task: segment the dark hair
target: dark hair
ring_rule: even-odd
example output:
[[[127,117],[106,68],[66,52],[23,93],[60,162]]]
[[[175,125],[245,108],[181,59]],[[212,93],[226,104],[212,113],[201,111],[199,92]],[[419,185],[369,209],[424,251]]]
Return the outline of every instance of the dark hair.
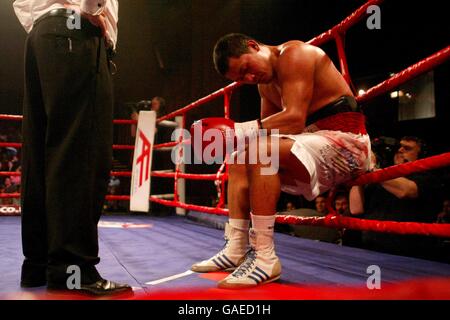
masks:
[[[159,96],[156,96],[152,98],[152,100],[155,99],[159,101],[160,102],[160,106],[162,107],[165,106],[165,99]]]
[[[428,156],[429,152],[429,149],[425,140],[415,136],[405,136],[400,139],[400,140],[411,141],[413,141],[419,146],[420,150],[418,154],[418,159],[424,158],[424,157]]]
[[[220,75],[224,76],[227,72],[229,67],[228,62],[229,58],[233,57],[237,58],[244,54],[249,52],[248,43],[249,40],[257,41],[256,40],[246,35],[238,33],[231,33],[224,36],[217,41],[214,47],[213,53],[213,57],[215,68]]]
[[[158,114],[165,114],[165,109],[166,103],[165,99],[159,96],[156,96],[152,98],[152,100],[154,99],[158,100],[160,104],[160,108],[158,112]]]
[[[345,192],[341,192],[343,191],[339,192],[338,192],[335,194],[334,201],[336,201],[336,199],[340,198],[344,198],[348,200],[349,198],[349,194]]]

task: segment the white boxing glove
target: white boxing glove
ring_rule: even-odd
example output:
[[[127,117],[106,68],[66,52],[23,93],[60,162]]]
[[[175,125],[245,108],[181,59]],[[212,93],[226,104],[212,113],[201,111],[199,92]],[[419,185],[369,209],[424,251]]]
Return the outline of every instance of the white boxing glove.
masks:
[[[239,141],[243,141],[247,143],[254,138],[259,135],[259,129],[261,129],[261,125],[259,120],[250,120],[252,121],[242,122],[241,123],[237,122],[234,124],[234,128],[235,134],[238,140]]]

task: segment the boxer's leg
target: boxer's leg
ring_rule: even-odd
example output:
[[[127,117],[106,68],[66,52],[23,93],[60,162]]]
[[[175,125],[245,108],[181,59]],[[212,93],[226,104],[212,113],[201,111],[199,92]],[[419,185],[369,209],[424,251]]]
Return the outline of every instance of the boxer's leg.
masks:
[[[247,162],[247,175],[249,179],[249,185],[252,226],[250,233],[250,240],[251,250],[247,256],[245,261],[231,274],[219,283],[219,287],[226,288],[234,288],[249,287],[264,283],[272,282],[280,278],[281,271],[281,263],[276,255],[273,238],[275,221],[276,207],[279,197],[281,189],[281,176],[280,171],[286,173],[285,176],[306,182],[309,182],[309,175],[306,169],[290,151],[294,141],[289,139],[280,139],[267,141],[261,138],[258,147],[266,145],[267,150],[274,150],[274,152],[269,151],[272,161],[264,165],[259,157],[257,163],[253,164]],[[279,146],[279,150],[273,149],[273,142]],[[273,168],[274,162],[280,166],[280,168]],[[278,157],[278,161],[274,161],[274,157]],[[272,170],[267,169],[272,166]]]
[[[229,214],[230,219],[237,219],[248,220],[249,218],[250,203],[249,202],[249,183],[247,175],[247,169],[245,164],[230,164],[228,172],[228,182],[227,191]]]
[[[249,213],[250,211],[249,192],[249,188],[246,165],[234,163],[229,165],[228,177],[228,193],[229,222],[225,226],[225,245],[218,253],[209,259],[194,264],[190,269],[196,272],[212,272],[221,270],[232,271],[243,261],[248,248]]]

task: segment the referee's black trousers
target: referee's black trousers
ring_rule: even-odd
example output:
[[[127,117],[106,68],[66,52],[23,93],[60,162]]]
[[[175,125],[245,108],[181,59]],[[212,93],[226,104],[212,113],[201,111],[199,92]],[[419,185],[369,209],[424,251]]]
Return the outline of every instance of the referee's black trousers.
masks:
[[[25,91],[23,115],[22,186],[22,242],[25,259],[22,268],[22,279],[46,274],[48,283],[64,284],[70,274],[67,268],[72,265],[80,267],[82,283],[90,283],[101,279],[95,266],[99,261],[97,224],[99,220],[106,192],[112,158],[112,128],[113,106],[112,83],[105,44],[99,29],[83,19],[80,29],[70,29],[65,16],[50,16],[36,23],[27,38],[25,52]]]

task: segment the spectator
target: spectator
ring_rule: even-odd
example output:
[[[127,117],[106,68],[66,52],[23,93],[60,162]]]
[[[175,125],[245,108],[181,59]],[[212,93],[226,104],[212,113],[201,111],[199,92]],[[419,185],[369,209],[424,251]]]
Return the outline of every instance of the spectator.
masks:
[[[15,187],[17,193],[21,193],[21,168],[20,163],[17,168],[16,167],[15,172],[19,173],[19,175],[15,175],[11,176],[11,181],[12,183]],[[20,198],[13,198],[13,204],[17,206],[20,206],[21,204]]]
[[[120,180],[115,176],[111,176],[108,185],[108,194],[113,195],[121,194],[120,193]],[[106,211],[119,211],[124,208],[119,207],[119,201],[117,200],[109,200],[105,202],[104,209]]]
[[[216,207],[218,205],[219,201],[219,197],[216,195],[211,195],[210,198],[210,206],[212,207]]]
[[[151,101],[144,100],[132,105],[131,112],[131,119],[136,121],[138,120],[139,112],[142,111],[155,111],[157,115],[157,117],[164,113],[165,113],[165,107],[166,103],[164,98],[158,96],[154,96]],[[135,138],[137,127],[138,126],[134,124],[132,125],[131,126],[131,136]]]
[[[115,176],[111,176],[108,185],[111,188],[118,188],[120,185],[120,179],[119,179]]]
[[[447,257],[442,259],[443,263],[444,262],[450,263],[450,239],[448,238],[441,238],[443,239],[439,239],[439,256],[442,257]],[[437,223],[450,223],[450,200],[446,198],[443,202],[443,208],[442,212],[438,214]]]
[[[165,107],[166,103],[164,98],[157,96],[151,100],[151,110],[155,111],[157,114],[157,116],[161,116],[164,112],[165,114]]]
[[[348,216],[349,214],[349,206],[348,193],[340,192],[336,194],[334,201],[334,210],[335,208],[337,214]]]
[[[296,209],[296,206],[292,203],[294,202],[289,201],[286,203],[286,207],[285,211],[291,211]]]
[[[315,202],[315,208],[317,212],[318,212],[320,216],[324,216],[328,214],[328,211],[326,207],[326,196],[324,195],[320,195],[316,197]]]
[[[437,211],[431,204],[435,202],[435,197],[437,193],[438,181],[432,172],[422,172],[390,180],[377,184],[372,184],[365,186],[355,186],[350,189],[350,210],[352,215],[359,215],[363,218],[367,219],[406,222],[410,221],[421,222],[431,222],[436,221]],[[402,255],[414,256],[433,259],[435,255],[435,239],[428,237],[409,235],[400,235],[362,231],[362,246],[369,249]],[[394,164],[398,165],[407,162],[414,161],[426,155],[427,151],[425,142],[417,137],[408,136],[402,138],[397,151],[394,156]]]
[[[399,141],[392,137],[381,136],[376,138],[372,139],[371,144],[371,148],[374,153],[376,153],[376,161],[380,167],[384,168],[393,165],[393,158],[398,148]]]
[[[20,176],[21,170],[21,166],[19,165],[15,170],[16,173],[19,173],[19,175],[11,176],[11,181],[14,185],[19,186],[21,185],[21,174]]]
[[[336,194],[334,201],[334,208],[337,214],[344,216],[351,216],[350,212],[349,201],[349,195],[347,191],[341,191]],[[360,246],[361,238],[361,231],[346,228],[340,229],[341,241],[341,245],[356,247]]]
[[[437,219],[437,223],[450,223],[450,201],[449,199],[445,199],[443,202],[443,207],[442,212],[439,213]]]
[[[296,236],[303,238],[333,243],[340,243],[340,234],[338,230],[334,228],[316,226],[298,225],[294,225],[290,227],[290,233]],[[304,208],[293,210],[288,213],[296,216],[307,217],[320,217],[325,216],[329,213],[326,207],[326,200],[327,198],[326,193],[316,197],[314,201],[315,206],[315,210],[308,208]]]
[[[18,187],[12,183],[11,179],[10,177],[6,177],[4,180],[3,187],[3,193],[7,194],[8,193],[15,193],[18,191]],[[12,198],[3,198],[2,200],[2,204],[5,205],[10,205],[14,204],[14,202]]]
[[[16,161],[17,159],[17,149],[12,147],[9,147],[5,148],[5,153],[8,159],[8,160],[12,161]]]
[[[337,215],[350,216],[349,209],[348,191],[344,190],[342,190],[337,192],[334,198],[333,205],[335,211]],[[335,229],[335,231],[337,235],[336,239],[337,239],[336,243],[343,244],[343,239],[345,234],[349,240],[351,236],[352,237],[353,230],[342,228],[344,229]]]

